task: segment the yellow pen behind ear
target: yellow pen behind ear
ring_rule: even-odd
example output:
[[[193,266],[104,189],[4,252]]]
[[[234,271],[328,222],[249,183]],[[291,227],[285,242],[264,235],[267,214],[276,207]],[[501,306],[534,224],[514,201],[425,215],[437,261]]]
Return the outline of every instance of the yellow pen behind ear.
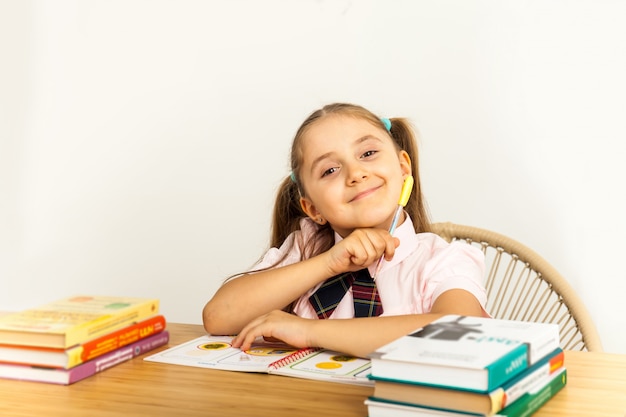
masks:
[[[400,197],[399,202],[398,204],[403,207],[405,207],[408,202],[409,199],[411,194],[414,182],[414,180],[413,176],[409,175],[404,181]]]

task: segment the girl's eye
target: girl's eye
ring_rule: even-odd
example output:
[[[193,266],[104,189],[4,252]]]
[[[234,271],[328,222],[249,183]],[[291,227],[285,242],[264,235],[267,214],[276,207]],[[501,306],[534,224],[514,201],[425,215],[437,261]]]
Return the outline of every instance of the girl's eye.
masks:
[[[333,173],[337,171],[338,168],[334,167],[326,170],[322,173],[322,177],[324,177]]]
[[[377,153],[377,151],[373,150],[368,150],[370,151],[366,151],[362,156],[362,158],[365,158],[370,157]]]

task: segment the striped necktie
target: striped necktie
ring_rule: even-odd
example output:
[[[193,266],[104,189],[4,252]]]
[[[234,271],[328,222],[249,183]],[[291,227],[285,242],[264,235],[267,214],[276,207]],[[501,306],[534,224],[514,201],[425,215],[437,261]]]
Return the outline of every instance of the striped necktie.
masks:
[[[352,288],[355,317],[368,317],[377,316],[383,313],[383,309],[376,285],[367,268],[354,272],[348,272],[332,277],[325,281],[315,293],[308,298],[320,319],[328,319],[351,286]]]

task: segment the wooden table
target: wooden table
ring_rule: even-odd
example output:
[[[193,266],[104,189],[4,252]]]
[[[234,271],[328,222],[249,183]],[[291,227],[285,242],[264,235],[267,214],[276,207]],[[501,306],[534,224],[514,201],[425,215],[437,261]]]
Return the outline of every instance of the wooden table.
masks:
[[[258,416],[271,417],[328,416],[368,416],[363,400],[373,391],[368,387],[315,381],[271,375],[221,371],[149,362],[137,358],[72,385],[65,386],[0,379],[0,415],[4,417],[13,416],[141,416]],[[534,415],[538,417],[559,416],[626,416],[626,355],[574,352],[567,351],[565,361],[569,377],[567,386]],[[168,324],[171,334],[170,347],[205,334],[200,325]]]

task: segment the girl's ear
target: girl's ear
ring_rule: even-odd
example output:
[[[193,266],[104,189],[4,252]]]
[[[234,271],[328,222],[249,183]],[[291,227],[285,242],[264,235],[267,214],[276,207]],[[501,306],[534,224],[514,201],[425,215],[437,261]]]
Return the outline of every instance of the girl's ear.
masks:
[[[409,155],[405,150],[401,150],[398,155],[403,175],[406,176],[412,175],[412,165],[411,160]]]
[[[318,210],[316,208],[312,201],[305,197],[300,197],[300,204],[302,209],[307,215],[308,216],[315,221],[316,221],[320,218],[320,214]]]

